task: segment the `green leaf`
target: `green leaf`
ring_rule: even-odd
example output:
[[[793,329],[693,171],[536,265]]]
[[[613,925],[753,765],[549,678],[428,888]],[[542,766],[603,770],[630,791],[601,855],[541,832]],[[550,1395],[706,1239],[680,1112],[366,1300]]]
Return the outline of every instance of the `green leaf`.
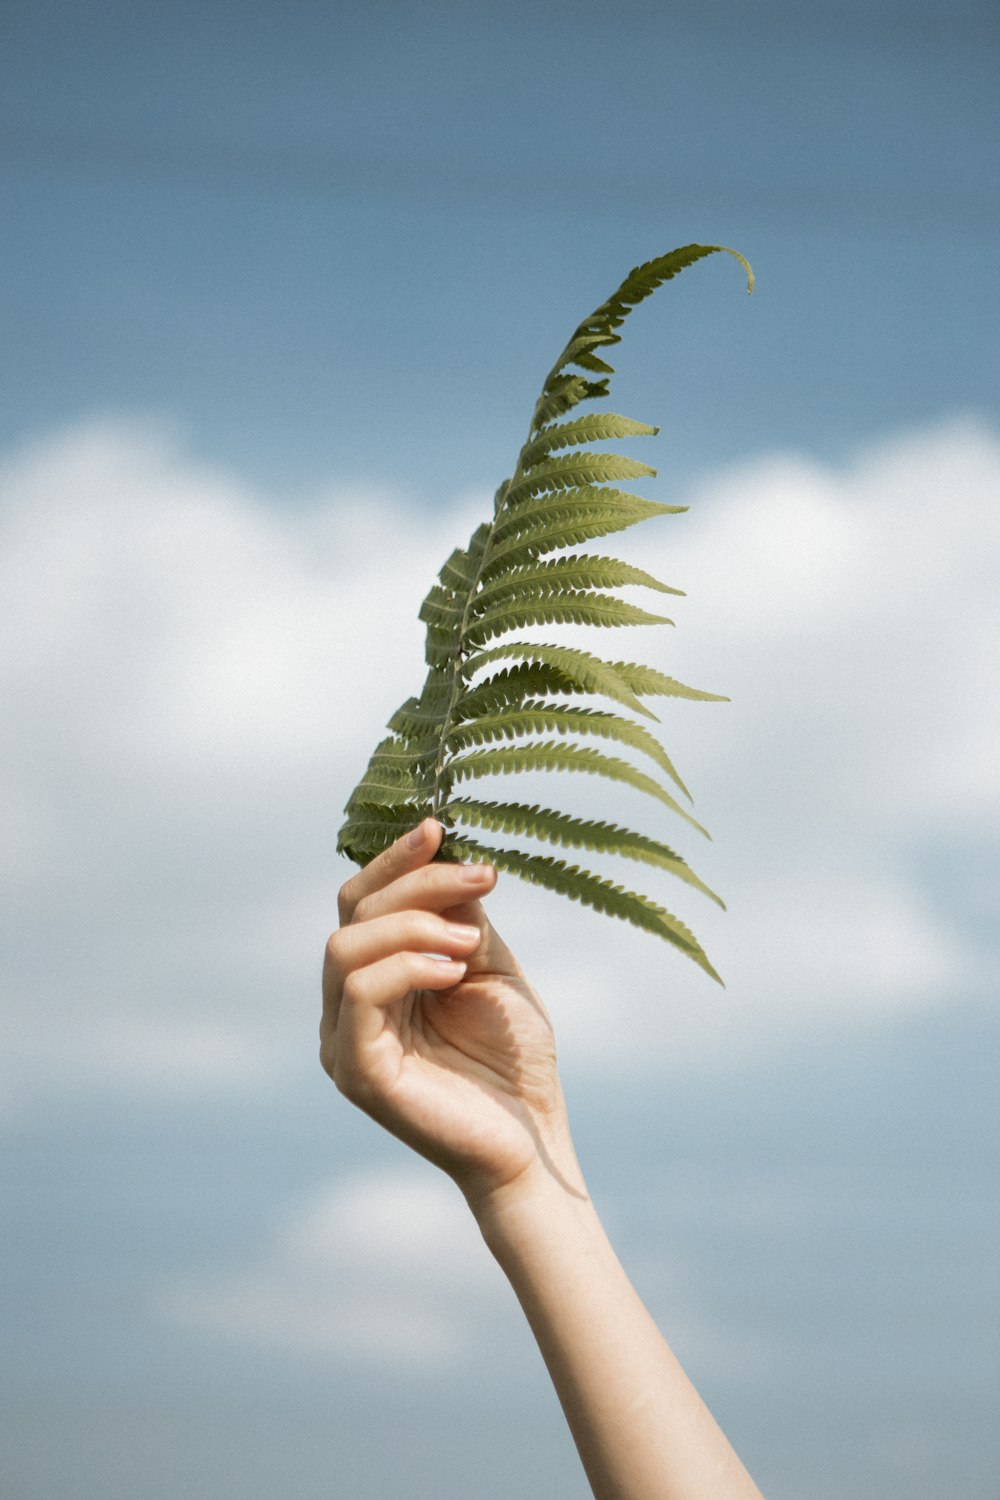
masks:
[[[715,253],[726,253],[734,257],[746,271],[749,292],[753,292],[754,276],[749,263],[739,252],[724,246],[691,244],[649,261],[633,269],[615,294],[580,326],[573,338],[584,337],[589,331],[601,334],[620,326],[632,310],[663,284],[697,261]]]
[[[493,536],[484,556],[484,575],[491,569],[500,544],[514,535],[527,536],[534,530],[560,520],[571,522],[574,518],[582,518],[592,511],[598,513],[621,511],[629,515],[628,525],[654,515],[678,513],[676,508],[647,500],[628,492],[606,487],[582,485],[564,492],[554,492],[528,498],[515,508],[506,509],[496,518]]]
[[[494,637],[523,626],[557,622],[606,627],[632,625],[673,624],[668,618],[656,615],[606,594],[574,591],[555,595],[550,592],[537,593],[525,591],[521,596],[499,603],[481,615],[467,628],[464,639],[470,644],[479,646]]]
[[[695,874],[685,860],[668,846],[639,833],[609,823],[578,818],[534,805],[475,801],[460,797],[451,799],[440,811],[440,819],[448,828],[453,825],[479,827],[495,832],[529,836],[565,847],[584,847],[596,852],[612,854],[664,869],[705,894],[724,910],[725,906],[720,897]]]
[[[430,813],[430,802],[419,803],[403,803],[389,807],[375,803],[356,803],[338,835],[337,850],[362,863],[367,863]]]
[[[680,920],[646,897],[552,857],[491,848],[461,838],[448,840],[446,858],[482,863],[486,862],[608,914],[621,918],[666,940],[690,958],[719,983],[723,982],[694,935]]]
[[[612,413],[593,413],[548,429],[521,451],[519,467],[526,469],[537,463],[551,451],[590,442],[624,439],[637,436],[656,435],[660,428]]]
[[[490,775],[533,772],[574,771],[603,776],[647,793],[656,798],[709,839],[708,831],[657,781],[620,758],[608,756],[590,747],[556,742],[537,743],[469,752],[450,761],[449,772],[455,783]]]
[[[558,594],[565,590],[627,586],[640,586],[683,598],[683,591],[664,584],[642,569],[612,558],[583,554],[531,562],[503,573],[482,587],[472,598],[469,619],[475,619],[490,605],[503,598],[515,598],[525,589],[542,593]]]
[[[462,694],[456,707],[455,721],[459,721],[489,713],[507,704],[521,704],[527,699],[540,694],[563,693],[583,693],[589,691],[548,661],[522,663],[486,678],[474,688]]]
[[[372,755],[365,773],[348,802],[346,811],[351,812],[364,803],[393,807],[408,800],[419,799],[433,794],[434,751],[393,736],[382,740]]]
[[[609,383],[607,379],[592,381],[580,376],[560,375],[548,382],[534,409],[531,432],[536,432],[550,422],[563,415],[584,400],[603,399],[609,392]]]
[[[690,801],[690,794],[658,740],[643,726],[614,714],[603,711],[567,705],[528,702],[522,707],[506,707],[499,711],[461,720],[454,724],[444,740],[447,748],[455,751],[504,739],[512,740],[530,734],[550,733],[591,735],[616,741],[644,753],[664,770]]]
[[[456,549],[449,557],[439,572],[439,580],[447,589],[460,594],[467,594],[474,585],[480,560],[490,535],[490,527],[484,523],[477,528],[466,549]]]
[[[337,848],[364,863],[429,812],[450,825],[469,826],[614,854],[667,871],[718,901],[678,853],[648,834],[546,808],[453,796],[454,785],[496,774],[575,771],[595,774],[652,796],[704,833],[663,784],[628,761],[576,741],[602,738],[644,755],[688,797],[668,755],[646,724],[571,700],[600,695],[655,723],[642,699],[656,695],[725,702],[636,662],[609,662],[574,647],[509,639],[494,647],[487,644],[544,622],[619,626],[670,622],[617,596],[616,590],[632,587],[679,593],[640,568],[615,558],[581,553],[549,557],[656,516],[681,513],[687,507],[653,502],[615,487],[619,481],[656,474],[648,464],[586,446],[653,434],[658,429],[611,412],[569,416],[580,403],[607,397],[613,371],[604,354],[621,340],[617,330],[634,307],[687,266],[726,247],[693,244],[637,266],[613,295],[577,327],[546,378],[512,477],[496,489],[492,515],[444,563],[421,608],[428,668],[422,691],[399,706],[347,804]],[[558,859],[514,849],[492,850],[449,833],[441,858],[490,858],[502,868],[656,932],[718,977],[686,926],[651,900]]]
[[[465,605],[454,592],[439,585],[434,585],[421,605],[419,616],[421,620],[438,628],[448,630],[453,628],[457,631],[461,621]]]
[[[530,643],[510,643],[480,651],[466,659],[462,666],[462,675],[467,679],[492,662],[515,657],[525,660],[550,665],[584,691],[610,697],[651,718],[656,718],[641,702],[615,670],[600,659],[577,648]]]
[[[555,365],[546,378],[545,389],[549,389],[552,383],[566,366],[574,364],[590,370],[596,369],[602,373],[613,374],[615,369],[594,355],[594,350],[599,347],[612,346],[620,342],[620,336],[606,328],[596,332],[586,333],[577,332],[563,351]]]
[[[604,503],[597,501],[579,502],[530,517],[520,516],[521,525],[508,528],[508,535],[491,548],[483,565],[481,576],[484,584],[506,574],[513,568],[531,561],[544,554],[626,529],[640,521],[656,516],[677,513],[682,508],[665,506],[612,491],[594,491],[595,496],[612,497]]]
[[[525,499],[547,491],[574,490],[607,482],[645,477],[655,477],[657,471],[654,467],[620,455],[583,452],[552,457],[534,466],[520,479],[509,488],[505,499],[509,506],[519,506]]]
[[[395,712],[387,726],[397,734],[412,742],[423,742],[435,747],[438,740],[437,733],[444,721],[447,702],[436,710],[421,706],[419,700],[410,698]]]
[[[695,689],[651,668],[633,663],[618,662],[611,664],[615,672],[635,694],[642,696],[670,696],[699,701],[726,702],[732,701],[727,697]]]

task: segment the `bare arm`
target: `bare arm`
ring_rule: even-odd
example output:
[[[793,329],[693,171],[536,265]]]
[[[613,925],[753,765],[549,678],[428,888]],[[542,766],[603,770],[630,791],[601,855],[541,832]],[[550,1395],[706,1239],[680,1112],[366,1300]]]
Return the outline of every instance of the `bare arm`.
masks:
[[[430,863],[441,839],[440,826],[428,820],[361,871],[341,892],[341,929],[329,940],[325,970],[321,1060],[343,1093],[395,1134],[449,1173],[461,1188],[489,1247],[512,1284],[542,1352],[597,1500],[761,1500],[754,1485],[636,1294],[603,1231],[577,1163],[557,1073],[553,1034],[542,1003],[488,920],[480,903],[497,879],[490,867]]]

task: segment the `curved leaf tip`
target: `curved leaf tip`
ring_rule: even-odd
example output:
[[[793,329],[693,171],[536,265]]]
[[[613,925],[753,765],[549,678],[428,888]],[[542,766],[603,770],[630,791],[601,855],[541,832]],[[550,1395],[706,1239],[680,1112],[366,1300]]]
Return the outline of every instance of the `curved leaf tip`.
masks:
[[[658,428],[609,411],[579,416],[576,407],[609,396],[612,368],[596,351],[621,342],[619,330],[634,309],[667,281],[715,252],[727,253],[742,265],[750,294],[756,282],[748,259],[730,246],[689,244],[633,268],[616,292],[579,325],[546,378],[513,472],[496,492],[492,517],[446,560],[419,613],[426,626],[427,677],[421,692],[398,708],[347,806],[337,848],[364,864],[427,814],[441,818],[447,831],[438,859],[490,859],[502,869],[651,932],[694,960],[711,978],[722,981],[686,924],[653,900],[566,860],[517,848],[490,849],[467,836],[470,827],[621,857],[665,871],[720,904],[721,900],[659,836],[550,808],[454,795],[464,783],[514,775],[586,773],[641,793],[709,836],[659,779],[590,743],[595,737],[648,757],[686,798],[688,790],[650,728],[620,711],[658,722],[644,698],[726,701],[636,662],[606,660],[578,646],[517,638],[526,627],[568,623],[605,629],[671,623],[610,591],[632,586],[679,594],[642,569],[615,558],[570,549],[688,507],[646,500],[616,484],[656,476],[650,465],[585,445],[655,434]],[[589,697],[612,699],[616,711],[579,705]]]
[[[752,267],[746,257],[736,250],[728,246],[718,246],[713,248],[729,254],[736,259],[743,268],[747,277],[747,286],[748,294],[752,294],[755,286],[755,276]]]

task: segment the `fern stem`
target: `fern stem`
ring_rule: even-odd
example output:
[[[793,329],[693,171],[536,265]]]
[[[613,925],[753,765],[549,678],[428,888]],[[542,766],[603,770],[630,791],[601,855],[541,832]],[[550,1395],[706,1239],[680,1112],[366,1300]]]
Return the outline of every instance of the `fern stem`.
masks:
[[[502,486],[497,496],[494,514],[475,574],[468,587],[458,632],[456,648],[451,659],[452,677],[448,705],[440,726],[436,760],[433,783],[432,816],[436,819],[441,808],[443,792],[443,778],[447,757],[447,741],[453,727],[455,707],[461,692],[461,667],[468,652],[464,645],[465,635],[469,621],[469,610],[479,584],[496,523],[505,503],[508,486]]]
[[[452,678],[448,706],[441,723],[433,783],[432,816],[437,819],[444,798],[451,793],[443,788],[443,779],[448,758],[447,741],[453,727],[454,711],[462,690],[461,669],[468,652],[465,646],[465,638],[469,623],[469,612],[484,570],[489,560],[496,529],[504,513],[511,490],[524,472],[524,456],[535,430],[533,421],[528,437],[520,452],[514,475],[499,488],[495,496],[494,512],[474,576],[468,587],[459,628],[456,648],[451,659]]]

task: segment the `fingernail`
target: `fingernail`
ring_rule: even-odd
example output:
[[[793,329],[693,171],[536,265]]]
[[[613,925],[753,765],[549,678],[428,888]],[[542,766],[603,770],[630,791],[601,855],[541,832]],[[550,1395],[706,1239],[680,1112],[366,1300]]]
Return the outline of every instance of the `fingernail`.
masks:
[[[407,846],[414,849],[418,848],[425,840],[427,832],[428,820],[425,819],[411,832],[407,835],[406,842]]]
[[[439,955],[435,955],[435,961],[444,966],[447,966],[455,970],[459,970],[464,972],[467,967],[465,961],[454,960]]]
[[[446,924],[448,934],[458,941],[467,942],[478,940],[480,936],[479,930],[476,926],[456,923]]]
[[[493,876],[493,868],[488,865],[469,865],[460,867],[462,880],[468,883],[483,885]]]

